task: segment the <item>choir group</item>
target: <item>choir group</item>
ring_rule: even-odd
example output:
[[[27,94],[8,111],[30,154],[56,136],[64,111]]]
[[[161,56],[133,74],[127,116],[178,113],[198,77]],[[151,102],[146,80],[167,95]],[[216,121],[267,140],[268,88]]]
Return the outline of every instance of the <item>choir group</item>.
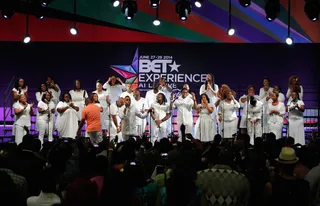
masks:
[[[288,136],[295,138],[295,143],[305,144],[303,112],[304,113],[303,88],[299,83],[298,77],[294,76],[290,77],[286,97],[282,94],[279,86],[271,87],[269,79],[264,77],[262,88],[256,96],[254,86],[248,86],[247,93],[240,97],[239,102],[235,98],[235,93],[228,85],[224,84],[219,87],[215,82],[212,74],[208,74],[205,82],[199,89],[200,98],[198,103],[195,93],[189,93],[189,87],[186,83],[182,88],[179,96],[174,95],[163,77],[153,84],[153,89],[147,92],[145,97],[141,97],[139,88],[133,89],[130,84],[124,84],[121,79],[114,76],[110,77],[105,83],[98,80],[96,84],[96,90],[89,96],[86,90],[82,89],[80,80],[75,80],[74,89],[63,95],[60,101],[61,90],[52,77],[48,77],[46,83],[41,84],[36,95],[37,102],[36,129],[39,133],[39,138],[42,142],[46,134],[49,141],[53,141],[53,130],[57,130],[60,137],[69,138],[75,138],[82,126],[78,126],[83,117],[83,110],[90,102],[99,108],[100,115],[98,116],[101,133],[104,137],[108,133],[111,139],[116,139],[123,142],[132,136],[140,136],[144,134],[148,122],[152,142],[165,138],[173,131],[172,115],[173,110],[177,110],[177,124],[178,128],[184,125],[185,133],[189,133],[203,142],[213,141],[214,136],[218,133],[224,138],[233,138],[238,129],[238,110],[242,108],[239,128],[242,133],[247,132],[250,136],[250,143],[254,144],[254,137],[261,137],[263,133],[273,132],[277,138],[281,138],[284,120],[287,116],[288,122]],[[21,143],[26,131],[31,125],[31,117],[33,113],[33,103],[27,103],[28,95],[28,88],[21,77],[12,90],[14,105],[14,118],[13,133],[17,144]],[[193,111],[195,111],[199,116],[194,125]],[[181,132],[179,128],[179,136],[181,136]],[[86,136],[90,136],[87,131]],[[285,105],[286,98],[288,99]]]

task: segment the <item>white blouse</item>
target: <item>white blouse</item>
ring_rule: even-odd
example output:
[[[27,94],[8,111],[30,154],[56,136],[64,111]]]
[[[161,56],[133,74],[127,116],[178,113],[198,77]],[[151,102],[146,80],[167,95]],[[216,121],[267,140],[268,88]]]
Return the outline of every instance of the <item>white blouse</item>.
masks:
[[[268,120],[268,122],[274,124],[278,123],[279,124],[283,124],[283,120],[286,113],[286,110],[284,104],[285,103],[279,102],[276,106],[272,105],[272,101],[271,103],[268,103],[267,113],[269,117]],[[274,114],[274,113],[270,115],[271,110],[272,111],[276,111],[280,113],[278,114]]]
[[[30,104],[28,104],[27,108],[20,114],[19,115],[15,115],[15,124],[21,126],[27,126],[27,127],[31,126],[31,120],[30,111],[32,108],[31,109]],[[14,108],[21,109],[22,109],[25,107],[19,103],[18,103],[14,105]]]
[[[109,83],[105,83],[103,86],[104,89],[106,89],[109,95],[110,101],[111,104],[116,102],[119,98],[123,91],[124,89],[125,91],[125,84],[117,84],[113,86],[112,87]]]
[[[240,104],[235,100],[233,100],[229,103],[228,103],[224,100],[223,100],[219,103],[219,107],[218,114],[223,116],[224,121],[230,122],[238,118],[236,113],[239,108],[240,108]]]
[[[303,112],[299,110],[297,109],[299,108],[295,108],[295,105],[293,101],[289,101],[291,102],[288,102],[287,107],[288,105],[289,115],[289,119],[299,119],[303,118]],[[304,103],[302,100],[298,100],[296,103],[299,107],[305,104]]]

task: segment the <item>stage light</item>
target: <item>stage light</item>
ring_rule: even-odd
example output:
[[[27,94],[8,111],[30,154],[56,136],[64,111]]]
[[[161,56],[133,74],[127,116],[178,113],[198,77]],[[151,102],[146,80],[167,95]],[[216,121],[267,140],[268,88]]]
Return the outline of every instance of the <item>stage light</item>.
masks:
[[[10,19],[14,14],[15,13],[14,10],[2,10],[2,17],[5,19]]]
[[[31,40],[30,36],[28,34],[26,35],[25,35],[23,39],[23,43],[28,44]]]
[[[70,28],[70,33],[73,35],[77,35],[78,34],[78,30],[76,26],[76,23],[74,26]]]
[[[132,20],[132,18],[136,15],[137,11],[137,4],[135,0],[125,0],[122,5],[122,13],[124,13],[127,20]]]
[[[112,0],[112,3],[113,7],[118,7],[120,5],[120,1],[118,0]]]
[[[235,29],[231,28],[229,28],[227,33],[228,33],[229,36],[233,36],[235,33]]]
[[[53,1],[51,0],[41,0],[41,6],[46,7]]]
[[[265,9],[266,16],[267,20],[271,22],[275,20],[278,16],[280,13],[280,0],[266,0]]]
[[[158,19],[154,19],[156,20],[153,20],[153,25],[155,26],[159,26],[161,23],[162,22]]]
[[[202,6],[203,0],[196,0],[195,3],[194,3],[197,8],[201,8]]]
[[[239,0],[240,5],[244,7],[249,7],[251,4],[251,0]]]
[[[40,14],[37,14],[35,15],[37,19],[42,20],[44,19],[44,15]]]
[[[176,13],[178,14],[181,21],[186,21],[188,17],[191,12],[191,4],[189,0],[178,0],[178,2],[176,4]]]
[[[286,43],[289,45],[292,45],[293,43],[293,39],[291,37],[287,37],[286,39]]]
[[[318,20],[320,12],[320,5],[319,1],[315,0],[306,0],[305,3],[304,9],[305,13],[310,20],[314,22]]]
[[[157,8],[160,4],[160,0],[150,0],[149,2],[152,8]]]

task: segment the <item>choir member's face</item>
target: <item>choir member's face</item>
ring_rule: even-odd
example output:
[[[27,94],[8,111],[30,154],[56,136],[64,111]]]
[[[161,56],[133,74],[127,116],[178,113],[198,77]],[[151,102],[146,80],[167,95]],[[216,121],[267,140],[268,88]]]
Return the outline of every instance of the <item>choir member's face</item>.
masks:
[[[279,93],[279,89],[276,85],[273,89],[273,93]]]
[[[138,90],[134,90],[133,92],[133,96],[136,98],[140,97],[140,91]]]
[[[276,93],[272,93],[271,96],[272,101],[275,101],[273,102],[277,101],[278,97],[277,97]]]
[[[125,101],[125,99],[121,97],[120,97],[118,101],[118,103],[120,107],[124,105]]]
[[[292,80],[292,85],[296,85],[297,81],[296,77],[295,79],[294,77]]]
[[[45,99],[49,101],[51,100],[51,93],[47,92],[45,96]]]
[[[96,89],[99,91],[103,90],[102,89],[102,84],[101,83],[97,83],[96,85]]]
[[[228,100],[232,99],[232,92],[229,92],[227,95],[227,99],[230,99]]]
[[[254,96],[254,89],[252,87],[248,89],[248,95],[250,96]]]
[[[46,91],[47,88],[45,84],[41,84],[41,86],[40,87],[42,92]]]
[[[189,92],[189,85],[188,84],[184,84],[183,87],[184,88],[188,90]]]
[[[201,102],[202,102],[207,100],[205,95],[201,95]]]
[[[293,100],[297,99],[297,93],[296,92],[292,92],[292,98]]]
[[[110,84],[113,86],[116,84],[116,78],[117,77],[113,76],[112,75]]]
[[[24,79],[19,79],[18,83],[19,87],[23,87],[24,85]]]
[[[125,99],[125,104],[126,106],[130,106],[131,105],[131,101],[130,97],[126,96]]]
[[[23,94],[19,96],[19,102],[24,103],[26,103],[27,100],[25,95]]]
[[[207,74],[206,79],[206,81],[210,81],[211,83],[212,79],[212,76],[209,74]]]
[[[269,81],[266,79],[263,80],[263,85],[266,87],[270,86],[269,85]]]
[[[181,94],[182,92],[182,98],[186,98],[188,94],[187,90],[185,89],[183,90],[182,90]]]
[[[162,86],[165,85],[166,82],[164,78],[160,78],[159,82],[161,86],[162,84]]]
[[[52,79],[49,77],[48,77],[46,82],[48,85],[52,83]]]
[[[96,94],[94,94],[93,97],[94,102],[97,102],[98,100],[98,95]]]
[[[80,81],[78,80],[77,79],[75,83],[76,89],[80,89],[81,85]]]
[[[157,97],[157,101],[158,103],[162,103],[163,101],[162,95],[160,94],[158,94]]]
[[[127,84],[126,87],[127,92],[128,91],[132,91],[132,85],[131,84]]]
[[[64,100],[65,102],[69,102],[70,100],[70,98],[68,94],[65,94],[64,96]]]

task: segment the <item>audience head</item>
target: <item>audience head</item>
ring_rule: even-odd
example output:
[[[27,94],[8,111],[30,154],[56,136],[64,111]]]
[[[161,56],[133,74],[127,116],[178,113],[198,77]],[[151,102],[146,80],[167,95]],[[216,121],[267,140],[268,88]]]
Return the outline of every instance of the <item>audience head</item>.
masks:
[[[296,164],[299,160],[300,159],[296,157],[296,154],[294,149],[290,147],[283,147],[280,152],[279,156],[276,160],[278,163],[282,174],[293,175],[293,172]]]

